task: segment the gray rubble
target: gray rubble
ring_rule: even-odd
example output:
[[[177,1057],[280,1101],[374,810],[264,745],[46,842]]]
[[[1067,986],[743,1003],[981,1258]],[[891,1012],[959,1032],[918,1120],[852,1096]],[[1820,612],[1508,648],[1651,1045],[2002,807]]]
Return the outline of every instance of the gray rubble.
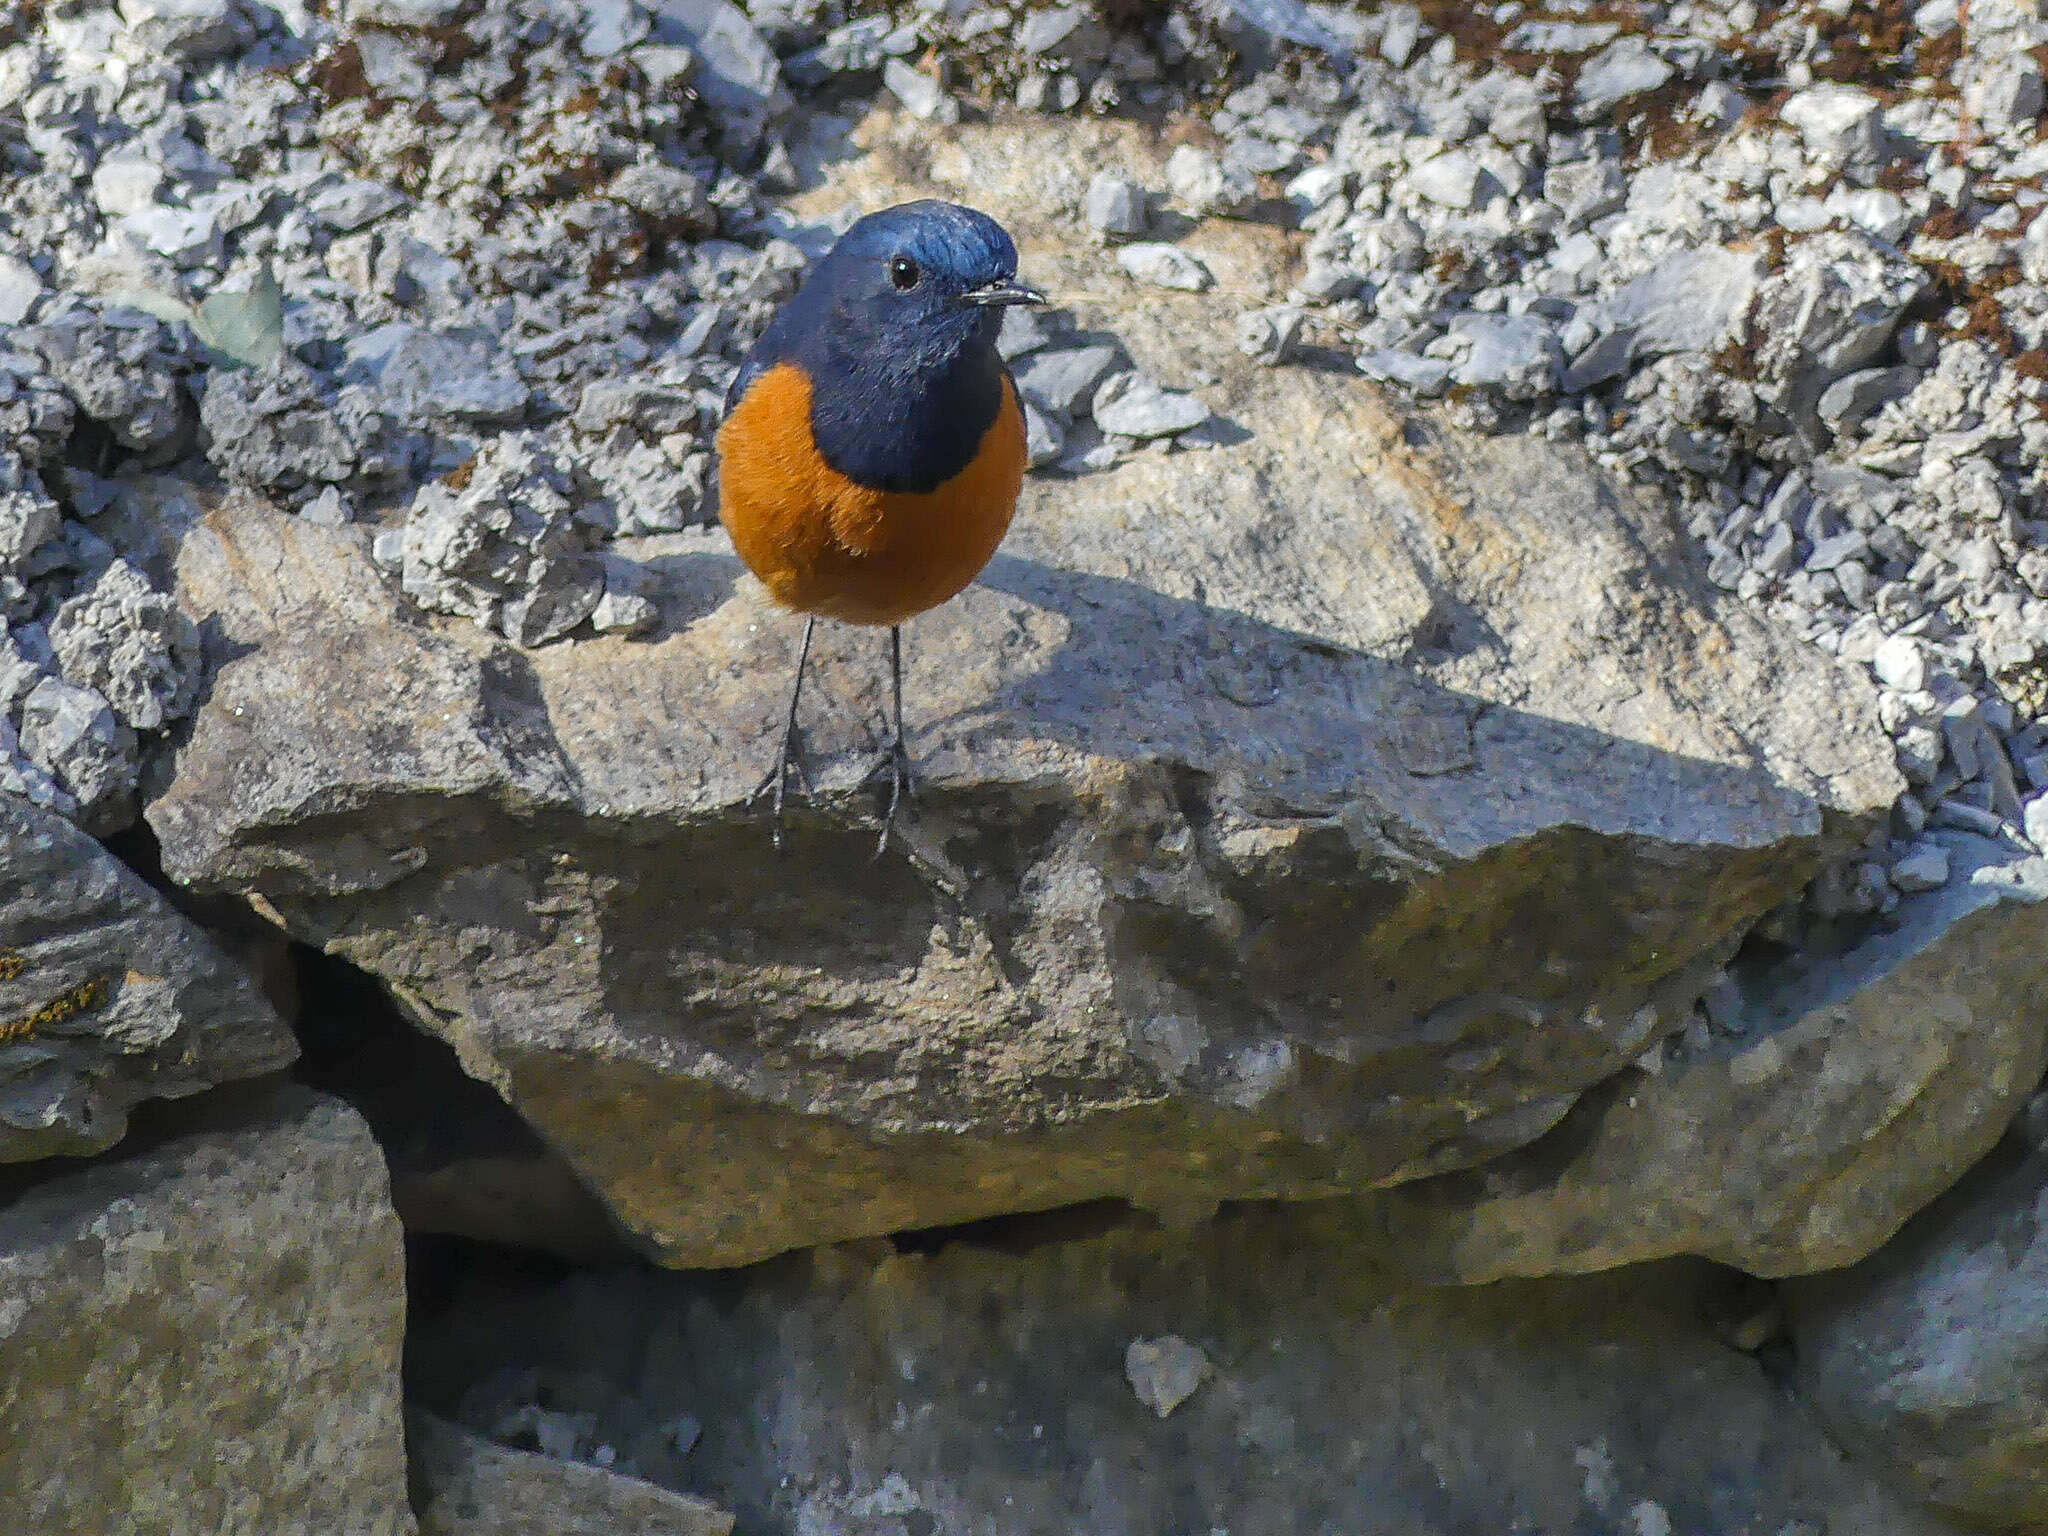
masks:
[[[402,544],[402,580],[405,593],[425,609],[464,616],[527,647],[561,637],[590,617],[606,592],[605,568],[593,549],[593,500],[575,472],[531,435],[495,438],[454,475],[425,487],[407,517]]]

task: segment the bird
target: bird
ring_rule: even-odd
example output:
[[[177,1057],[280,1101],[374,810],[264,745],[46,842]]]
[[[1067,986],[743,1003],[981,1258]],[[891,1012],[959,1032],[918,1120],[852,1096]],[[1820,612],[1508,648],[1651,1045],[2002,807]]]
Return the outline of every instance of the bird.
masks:
[[[870,780],[886,772],[890,784],[876,854],[884,852],[901,803],[914,791],[903,721],[902,624],[955,596],[985,568],[1011,524],[1026,467],[1026,431],[1016,387],[995,343],[1007,306],[1044,304],[1044,293],[1018,280],[1017,245],[997,221],[974,208],[921,199],[869,213],[845,231],[766,326],[732,381],[717,437],[718,514],[742,560],[776,603],[806,616],[776,762],[753,798],[772,792],[771,836],[781,848],[784,795],[792,768],[803,774],[798,704],[818,618],[889,629],[893,735]]]

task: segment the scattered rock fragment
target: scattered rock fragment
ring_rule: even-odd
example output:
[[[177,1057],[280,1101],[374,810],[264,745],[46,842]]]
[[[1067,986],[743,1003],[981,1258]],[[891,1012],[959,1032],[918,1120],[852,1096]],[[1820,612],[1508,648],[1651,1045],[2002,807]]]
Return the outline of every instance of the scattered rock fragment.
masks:
[[[1144,234],[1149,224],[1147,195],[1141,185],[1126,175],[1106,170],[1099,173],[1091,180],[1084,199],[1083,216],[1088,225],[1105,236],[1134,237]]]
[[[1165,166],[1168,188],[1176,199],[1196,213],[1233,217],[1249,210],[1258,199],[1256,179],[1242,168],[1227,167],[1212,154],[1189,144],[1176,147]]]
[[[197,629],[172,600],[125,560],[116,559],[59,608],[48,633],[65,678],[74,685],[99,691],[124,725],[142,731],[158,730],[188,714],[197,694],[203,662]]]
[[[1117,253],[1118,264],[1134,279],[1154,286],[1188,292],[1201,292],[1212,285],[1213,277],[1200,260],[1172,245],[1154,242],[1142,242],[1124,246]]]
[[[1161,1419],[1166,1418],[1191,1397],[1214,1372],[1212,1363],[1200,1348],[1174,1334],[1157,1338],[1132,1340],[1124,1354],[1124,1373],[1139,1401]]]
[[[1107,434],[1143,439],[1173,436],[1197,426],[1210,418],[1210,410],[1191,394],[1166,389],[1140,372],[1124,372],[1111,375],[1094,391],[1091,412],[1095,422]]]
[[[461,615],[530,647],[560,638],[590,617],[605,593],[604,565],[590,549],[592,527],[583,515],[590,498],[571,471],[534,434],[512,434],[491,441],[459,475],[431,484],[416,497],[407,519],[403,547],[403,586],[407,594],[429,610]]]

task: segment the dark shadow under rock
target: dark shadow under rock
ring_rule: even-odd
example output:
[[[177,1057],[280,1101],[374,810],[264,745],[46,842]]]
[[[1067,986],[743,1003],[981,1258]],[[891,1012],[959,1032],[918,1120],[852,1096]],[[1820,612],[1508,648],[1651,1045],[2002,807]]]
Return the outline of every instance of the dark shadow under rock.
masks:
[[[564,1275],[472,1249],[443,1250],[438,1282],[415,1309],[408,1378],[415,1399],[481,1433],[552,1434],[560,1450],[715,1499],[758,1536],[907,1536],[994,1529],[1017,1536],[1140,1536],[1225,1529],[1239,1536],[1464,1536],[1471,1532],[1684,1532],[1691,1536],[1826,1530],[1928,1536],[1939,1530],[1842,1458],[1756,1360],[1715,1340],[1728,1308],[1728,1272],[1685,1261],[1584,1279],[1449,1290],[1409,1289],[1275,1214],[1252,1211],[1194,1229],[1118,1229],[1014,1251],[966,1240],[907,1254],[879,1241],[821,1250],[723,1274],[680,1275],[642,1268]]]

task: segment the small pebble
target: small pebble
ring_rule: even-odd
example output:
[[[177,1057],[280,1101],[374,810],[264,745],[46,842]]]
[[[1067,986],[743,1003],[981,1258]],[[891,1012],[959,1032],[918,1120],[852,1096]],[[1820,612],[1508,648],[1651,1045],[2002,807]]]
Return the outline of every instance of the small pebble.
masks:
[[[1157,1338],[1133,1340],[1125,1349],[1124,1374],[1140,1403],[1164,1420],[1191,1397],[1215,1372],[1204,1351],[1177,1335],[1168,1335]]]
[[[1941,888],[1949,881],[1950,857],[1946,848],[1934,843],[1924,843],[1893,864],[1890,870],[1891,881],[1901,892],[1912,894]]]

